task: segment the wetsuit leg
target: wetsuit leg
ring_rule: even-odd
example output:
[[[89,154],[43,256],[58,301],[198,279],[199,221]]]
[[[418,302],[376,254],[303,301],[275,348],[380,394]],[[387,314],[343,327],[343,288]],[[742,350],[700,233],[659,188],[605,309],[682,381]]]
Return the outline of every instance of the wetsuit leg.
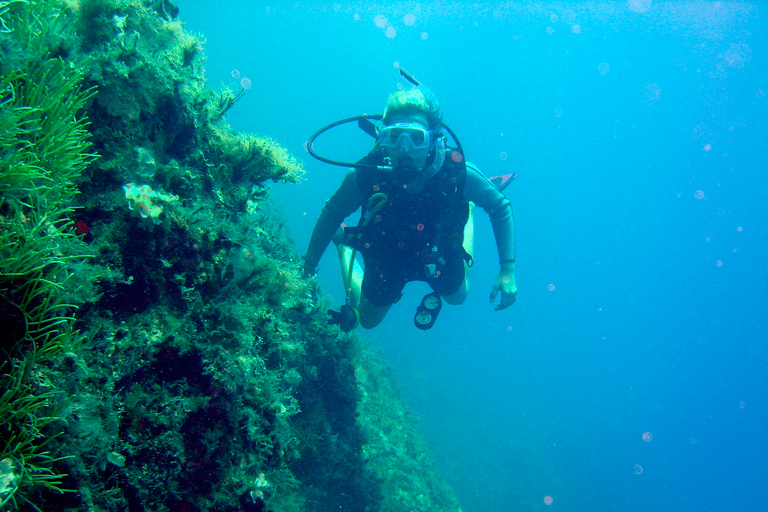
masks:
[[[370,329],[376,326],[384,319],[394,300],[387,305],[375,305],[368,301],[362,293],[363,283],[366,278],[363,269],[357,261],[352,259],[354,251],[351,247],[340,243],[337,247],[345,289],[350,295],[350,305],[357,309],[360,317],[360,325],[366,329]],[[376,289],[376,295],[379,295],[378,287],[367,287],[370,294]],[[354,265],[351,277],[351,282],[349,271],[350,265]],[[369,275],[366,280],[373,279]]]
[[[402,295],[402,291],[405,285],[409,280],[400,261],[393,261],[381,262],[367,258],[364,263],[364,275],[361,290],[361,297],[358,310],[360,314],[360,324],[365,328],[369,329],[376,326],[382,321],[389,309]]]
[[[392,305],[382,307],[370,304],[363,295],[357,308],[360,316],[360,325],[367,330],[377,326],[384,318]]]
[[[447,303],[455,305],[462,304],[465,300],[467,296],[469,288],[471,272],[472,268],[464,261],[464,281],[457,291],[449,295],[441,296]],[[464,236],[463,249],[472,257],[474,248],[474,225],[473,223],[475,206],[473,202],[469,202],[469,216],[464,228]]]

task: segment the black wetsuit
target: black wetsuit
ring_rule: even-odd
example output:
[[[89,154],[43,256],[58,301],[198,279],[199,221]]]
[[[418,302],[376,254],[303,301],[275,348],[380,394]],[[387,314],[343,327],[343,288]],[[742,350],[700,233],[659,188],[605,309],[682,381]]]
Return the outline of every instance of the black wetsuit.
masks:
[[[345,242],[359,250],[365,263],[362,293],[366,300],[375,306],[386,307],[397,301],[406,283],[415,280],[425,281],[440,295],[450,295],[458,290],[464,279],[464,262],[467,257],[462,247],[464,226],[467,220],[470,200],[489,214],[497,244],[500,261],[514,261],[514,229],[511,205],[508,199],[471,164],[456,166],[449,160],[419,193],[412,194],[393,176],[392,172],[362,168],[350,170],[339,188],[326,203],[315,227],[306,256],[307,265],[315,267],[343,220],[362,206],[363,214],[370,217],[366,225],[344,230],[350,235]],[[372,214],[367,207],[370,197],[378,193],[387,194],[387,203]]]

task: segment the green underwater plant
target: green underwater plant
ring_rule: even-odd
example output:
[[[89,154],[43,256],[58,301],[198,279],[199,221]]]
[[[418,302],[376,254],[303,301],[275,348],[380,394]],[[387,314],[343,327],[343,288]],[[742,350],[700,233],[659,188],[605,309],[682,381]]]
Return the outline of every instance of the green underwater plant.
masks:
[[[72,228],[73,198],[77,194],[76,179],[94,157],[90,152],[85,120],[81,113],[92,92],[81,88],[82,76],[74,66],[54,54],[62,51],[62,35],[67,31],[59,30],[58,4],[48,1],[25,2],[0,2],[0,47],[13,48],[12,67],[0,67],[0,312],[4,326],[0,340],[0,384],[0,507],[16,507],[26,503],[39,511],[34,494],[42,489],[63,493],[62,478],[55,466],[59,460],[48,447],[63,429],[62,393],[49,383],[41,369],[59,363],[65,353],[74,353],[84,337],[75,329],[74,306],[65,298],[76,291],[76,280],[68,269],[68,262],[82,259],[80,241]]]
[[[2,373],[3,384],[6,388],[0,399],[0,417],[4,423],[2,440],[0,447],[0,508],[8,504],[16,505],[26,502],[36,509],[40,509],[26,496],[31,489],[43,487],[59,493],[65,492],[61,485],[62,476],[53,469],[53,465],[62,458],[55,458],[47,448],[48,444],[56,438],[59,434],[50,434],[49,426],[61,422],[60,410],[53,404],[59,399],[60,393],[54,391],[40,392],[30,375],[29,360],[22,359],[15,365],[11,366],[9,373]]]

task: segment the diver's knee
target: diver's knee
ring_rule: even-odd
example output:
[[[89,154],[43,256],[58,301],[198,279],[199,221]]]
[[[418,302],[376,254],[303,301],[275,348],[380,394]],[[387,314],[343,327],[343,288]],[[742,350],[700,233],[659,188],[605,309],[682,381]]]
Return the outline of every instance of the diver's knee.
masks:
[[[359,311],[360,326],[361,326],[365,329],[371,329],[379,325],[386,315],[390,307],[390,306],[381,307],[373,305],[362,297],[361,298],[358,311]]]
[[[466,299],[468,295],[468,281],[465,279],[460,288],[455,292],[453,294],[442,296],[442,299],[449,304],[454,305],[458,305],[462,304]]]
[[[371,318],[367,316],[361,316],[359,324],[362,328],[368,330],[374,328],[380,324],[384,317],[376,318]]]
[[[460,305],[464,303],[468,294],[464,293],[462,294],[458,292],[451,295],[441,297],[449,304],[454,305]]]
[[[359,322],[361,327],[365,329],[370,329],[374,328],[380,324],[386,315],[388,308],[387,308],[382,311],[370,311],[365,312],[361,311],[360,316]]]

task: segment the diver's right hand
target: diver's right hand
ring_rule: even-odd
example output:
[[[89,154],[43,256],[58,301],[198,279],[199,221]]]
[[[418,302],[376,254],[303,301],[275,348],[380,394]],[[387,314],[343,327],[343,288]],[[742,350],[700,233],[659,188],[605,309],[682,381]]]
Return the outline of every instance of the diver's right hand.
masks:
[[[514,262],[502,262],[500,272],[495,279],[489,302],[494,303],[499,290],[502,294],[501,302],[495,307],[496,312],[505,309],[514,303],[516,299],[517,290],[514,272]]]

